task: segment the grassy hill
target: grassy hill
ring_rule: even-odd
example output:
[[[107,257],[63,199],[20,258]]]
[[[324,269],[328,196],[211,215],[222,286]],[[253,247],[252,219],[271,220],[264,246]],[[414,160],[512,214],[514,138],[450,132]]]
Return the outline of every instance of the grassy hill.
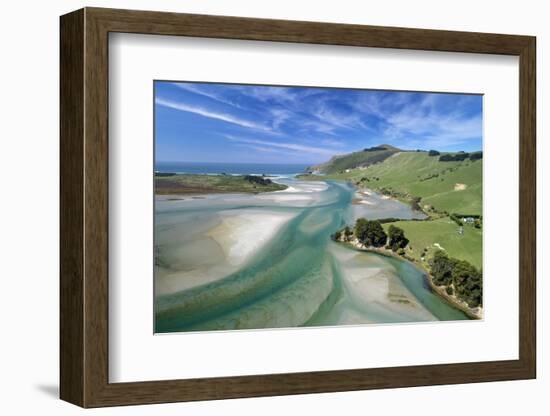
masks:
[[[326,174],[334,174],[344,172],[348,169],[352,169],[362,167],[366,167],[383,161],[394,154],[401,151],[401,150],[389,145],[382,145],[370,148],[348,154],[335,156],[327,162],[317,165],[312,166],[307,169],[310,172]]]
[[[369,188],[398,198],[405,201],[410,201],[420,197],[420,206],[429,213],[431,218],[426,221],[399,221],[392,224],[403,229],[406,237],[411,241],[406,251],[407,255],[427,267],[427,259],[431,258],[436,250],[442,249],[451,257],[466,260],[478,268],[482,267],[482,229],[465,223],[460,234],[460,228],[448,215],[453,213],[464,215],[482,215],[482,159],[457,161],[439,161],[439,155],[431,156],[426,152],[397,152],[381,162],[362,169],[354,169],[324,176],[324,178],[348,180],[360,187]],[[387,232],[391,223],[387,223],[383,225]]]
[[[348,172],[331,174],[326,178],[350,180],[360,186],[388,193],[401,194],[404,198],[411,197],[421,197],[421,206],[432,205],[436,210],[466,215],[482,215],[482,160],[472,160],[441,162],[438,156],[430,156],[425,152],[395,152],[381,163],[374,164],[362,169],[353,169]]]
[[[447,217],[427,221],[400,221],[392,224],[403,230],[410,243],[406,254],[420,262],[422,257],[426,259],[431,258],[436,250],[440,249],[445,251],[449,256],[467,261],[478,268],[482,268],[482,230],[469,225],[463,226],[463,235],[457,232],[458,227],[454,222]],[[386,232],[391,224],[383,224]]]

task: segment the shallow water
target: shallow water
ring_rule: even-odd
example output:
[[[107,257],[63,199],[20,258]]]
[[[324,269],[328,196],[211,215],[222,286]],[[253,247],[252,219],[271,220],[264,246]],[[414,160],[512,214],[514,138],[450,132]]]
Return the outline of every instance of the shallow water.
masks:
[[[156,260],[155,281],[156,332],[211,330],[408,322],[467,319],[465,315],[450,306],[431,292],[421,271],[401,260],[353,250],[331,242],[330,235],[347,223],[352,223],[358,214],[368,218],[394,217],[413,218],[414,214],[407,205],[372,194],[364,197],[376,203],[361,205],[359,211],[352,202],[357,196],[350,185],[334,182],[305,182],[287,178],[278,178],[290,187],[285,191],[254,195],[212,195],[196,199],[186,196],[182,201],[159,197],[156,202],[155,229]]]
[[[407,219],[422,219],[426,217],[424,213],[412,210],[409,205],[407,205],[401,202],[376,193],[372,191],[360,191],[355,193],[353,208],[353,213],[354,219],[365,217],[372,219],[392,218]]]

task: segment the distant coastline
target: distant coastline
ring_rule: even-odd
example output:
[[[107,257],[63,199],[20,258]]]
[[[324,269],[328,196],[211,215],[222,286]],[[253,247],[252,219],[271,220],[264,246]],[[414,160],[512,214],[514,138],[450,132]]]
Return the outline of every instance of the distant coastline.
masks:
[[[280,191],[289,188],[285,185],[273,181],[266,175],[239,175],[217,174],[182,174],[166,172],[155,172],[155,195],[177,195],[192,194],[196,195],[220,193],[254,193]]]
[[[212,175],[225,173],[231,175],[292,175],[304,173],[308,165],[304,164],[247,163],[211,162],[190,162],[180,161],[176,162],[158,161],[155,164],[155,172],[166,173],[168,172],[182,174],[208,174]]]

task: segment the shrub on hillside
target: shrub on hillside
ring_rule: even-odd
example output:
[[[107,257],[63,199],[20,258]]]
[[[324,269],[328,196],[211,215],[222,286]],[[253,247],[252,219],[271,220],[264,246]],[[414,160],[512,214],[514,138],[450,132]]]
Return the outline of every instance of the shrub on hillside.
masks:
[[[439,157],[439,161],[443,162],[452,161],[463,161],[469,157],[469,153],[467,153],[462,151],[455,154],[444,154]]]
[[[472,152],[469,157],[471,161],[482,159],[483,155],[483,152],[481,151],[477,151],[479,152]]]

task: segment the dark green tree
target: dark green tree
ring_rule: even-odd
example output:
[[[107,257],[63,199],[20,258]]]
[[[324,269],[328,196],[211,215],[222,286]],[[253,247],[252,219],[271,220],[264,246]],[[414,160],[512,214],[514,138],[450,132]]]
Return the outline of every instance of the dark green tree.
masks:
[[[462,161],[468,158],[469,158],[470,154],[463,151],[461,151],[455,154],[444,154],[439,157],[439,161],[445,162],[446,161]]]
[[[483,155],[482,151],[477,151],[479,152],[474,152],[470,154],[470,160],[477,160],[482,159]]]
[[[388,243],[391,248],[395,253],[398,249],[402,248],[404,249],[410,241],[405,237],[404,230],[391,224],[388,229],[388,237],[389,241]]]
[[[350,239],[353,234],[353,230],[348,226],[346,226],[344,230],[345,239],[348,240]]]
[[[443,250],[439,250],[434,253],[434,256],[430,263],[431,265],[431,274],[432,274],[434,283],[439,286],[444,285],[450,285],[452,282],[452,273],[454,262],[447,255]]]
[[[455,262],[452,272],[452,279],[456,294],[459,298],[463,300],[471,307],[476,307],[482,304],[482,275],[475,267],[466,261],[462,260],[455,261]]]
[[[450,258],[442,251],[440,250],[435,253],[433,258],[430,263],[434,283],[439,286],[446,286],[447,293],[449,293],[449,287],[453,288],[452,293],[458,298],[466,302],[471,308],[482,306],[482,273],[467,261]]]
[[[355,234],[358,240],[365,246],[369,246],[380,247],[385,245],[387,240],[387,236],[382,226],[379,221],[370,221],[363,218],[361,218],[356,221],[355,230]]]

